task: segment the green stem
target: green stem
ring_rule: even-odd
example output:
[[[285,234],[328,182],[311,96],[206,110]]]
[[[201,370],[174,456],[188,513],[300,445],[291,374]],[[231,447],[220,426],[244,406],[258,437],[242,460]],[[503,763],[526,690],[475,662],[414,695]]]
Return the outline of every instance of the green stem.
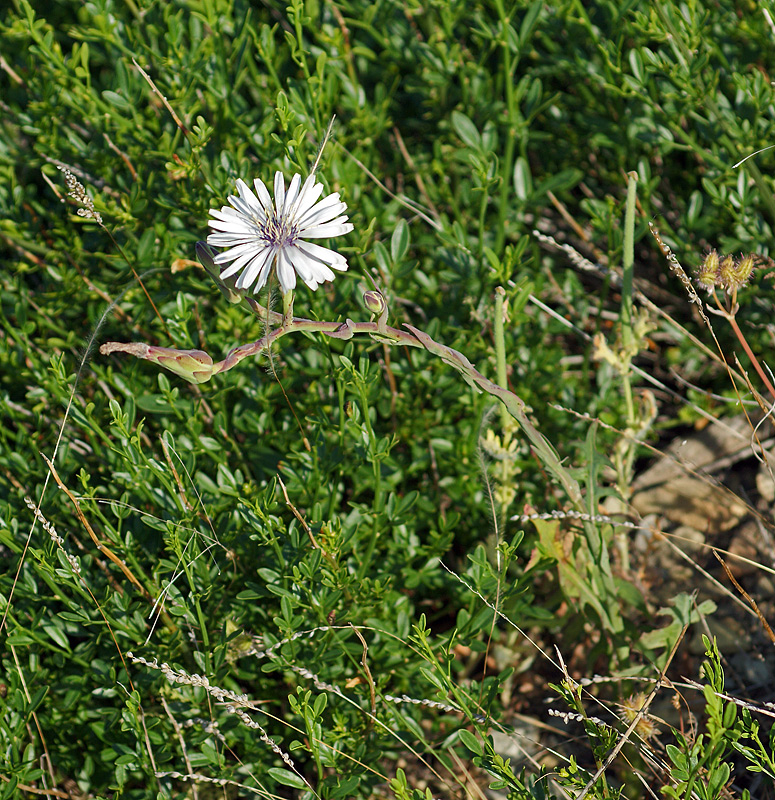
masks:
[[[296,41],[298,49],[299,57],[297,61],[303,70],[306,81],[309,81],[311,76],[305,55],[302,21],[303,7],[303,1],[295,7],[294,20],[294,29]]]
[[[483,266],[484,258],[485,239],[486,219],[486,215],[488,200],[488,194],[486,190],[482,188],[479,211],[478,226],[478,259],[480,266]]]
[[[293,303],[294,295],[293,290],[290,290],[282,295],[283,311],[283,317],[282,324],[283,328],[287,327],[291,322],[293,318]]]
[[[635,354],[636,340],[633,328],[634,233],[635,223],[637,173],[632,170],[628,175],[627,196],[625,210],[622,268],[623,271],[621,309],[620,313],[622,350],[620,371],[629,427],[634,430],[637,424],[635,404],[633,398],[631,378],[631,360]],[[636,444],[630,439],[620,466],[620,491],[626,496],[625,492],[631,481],[631,471],[636,450]]]
[[[499,286],[495,290],[495,298],[494,329],[493,327],[496,361],[496,376],[498,385],[504,389],[508,389],[506,360],[505,349],[505,339],[503,319],[504,315],[504,302],[505,292],[503,288]],[[501,408],[501,417],[502,425],[505,429],[507,422],[508,412],[504,405]]]
[[[190,566],[194,560],[189,561],[186,557],[185,550],[179,554],[183,569],[190,587],[194,603],[198,623],[202,638],[202,643],[201,652],[204,657],[204,668],[205,674],[211,674],[211,650],[207,622],[200,601],[199,593],[195,588],[195,583]]]
[[[634,236],[636,201],[637,173],[633,171],[628,174],[628,183],[624,225],[622,295],[621,309],[622,341],[625,351],[633,342],[633,286],[634,264]]]
[[[620,488],[623,497],[627,497],[631,479],[631,472],[636,451],[636,446],[634,440],[629,440],[621,470],[622,484]],[[635,421],[635,407],[633,398],[631,382],[629,372],[623,376],[622,383],[628,421],[634,426]]]
[[[282,547],[274,530],[268,519],[265,518],[262,520],[265,524],[265,529],[269,534],[269,541],[275,555],[277,565],[283,565],[285,561],[282,550]]]
[[[496,359],[496,375],[498,385],[504,389],[508,388],[507,370],[505,349],[504,318],[504,304],[505,292],[503,288],[499,286],[495,288],[495,307],[494,332]],[[501,465],[501,481],[504,486],[509,479],[509,464],[505,459]],[[500,409],[501,415],[501,426],[505,434],[507,423],[508,425],[509,414],[505,406],[501,405]],[[505,505],[499,509],[498,520],[499,527],[502,532],[505,525],[507,509]]]
[[[508,126],[505,138],[505,147],[501,177],[495,250],[496,254],[502,254],[506,236],[505,223],[508,207],[508,197],[511,185],[515,149],[517,138],[515,124],[517,113],[514,91],[514,74],[518,60],[518,56],[512,57],[508,37],[508,29],[510,25],[510,20],[505,11],[503,0],[495,0],[495,5],[499,16],[502,56],[502,66],[507,120]]]
[[[374,478],[374,502],[372,516],[372,531],[358,571],[360,578],[364,577],[367,573],[372,560],[379,532],[379,520],[383,505],[383,497],[381,481],[381,467],[377,452],[377,440],[370,420],[368,400],[365,385],[359,383],[359,391],[361,398],[361,405],[364,422],[369,439],[370,455]]]

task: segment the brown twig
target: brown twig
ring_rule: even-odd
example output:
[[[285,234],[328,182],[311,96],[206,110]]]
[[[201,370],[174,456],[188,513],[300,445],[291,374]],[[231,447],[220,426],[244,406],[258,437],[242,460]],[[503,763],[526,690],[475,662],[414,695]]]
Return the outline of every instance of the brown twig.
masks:
[[[137,181],[137,174],[127,154],[120,150],[112,141],[107,133],[103,133],[104,138],[110,149],[111,149],[124,161],[132,176],[133,180]]]
[[[588,234],[572,216],[563,203],[549,190],[547,196],[565,221],[591,250],[594,256],[601,264],[607,260],[605,254],[591,242]]]
[[[374,681],[367,662],[368,648],[366,640],[355,625],[350,622],[350,627],[359,639],[362,645],[362,655],[361,664],[364,670],[369,687],[371,708],[369,722],[370,727],[373,719],[376,715],[376,695]]]
[[[287,491],[286,487],[282,479],[278,473],[277,478],[280,485],[286,504],[300,523],[307,534],[314,549],[320,550],[321,553],[333,569],[337,568],[336,561],[318,542],[311,529],[302,516],[290,500]]]
[[[409,167],[413,170],[416,184],[429,210],[437,221],[441,221],[441,216],[435,207],[428,193],[420,173],[416,168],[416,165],[404,142],[398,127],[394,125],[393,132],[398,148]]]
[[[772,643],[775,643],[775,633],[764,617],[755,601],[743,588],[735,578],[728,566],[719,554],[715,548],[713,548],[713,554],[722,566],[727,576],[738,591],[750,605],[762,625],[766,634]]]
[[[100,542],[98,538],[81,509],[77,499],[62,481],[52,462],[48,459],[46,455],[41,453],[41,455],[46,462],[53,477],[59,487],[68,497],[73,505],[79,519],[99,551],[119,567],[124,574],[146,599],[151,599],[149,594],[125,563],[114,554],[110,549]],[[123,591],[120,586],[116,586],[119,591]]]
[[[187,138],[189,136],[189,132],[176,113],[164,95],[158,89],[148,73],[140,66],[133,57],[132,61],[135,66],[149,85],[154,93],[158,96],[165,107],[170,114],[177,125]]]

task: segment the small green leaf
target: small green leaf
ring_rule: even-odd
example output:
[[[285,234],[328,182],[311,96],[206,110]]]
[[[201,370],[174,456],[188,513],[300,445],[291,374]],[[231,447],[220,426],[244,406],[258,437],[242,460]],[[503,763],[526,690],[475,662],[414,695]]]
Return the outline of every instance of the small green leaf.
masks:
[[[390,261],[388,257],[387,250],[382,242],[375,242],[373,249],[374,256],[381,271],[387,274],[391,273],[390,265]]]
[[[279,768],[269,768],[268,772],[278,783],[298,789],[303,790],[309,788],[306,782],[298,775],[290,771]]]
[[[529,8],[520,26],[519,35],[519,44],[522,49],[529,41],[535,29],[544,4],[541,0],[536,0]]]
[[[526,159],[520,156],[516,159],[513,172],[513,182],[516,195],[521,200],[526,201],[530,196],[532,192],[532,178],[529,166]]]
[[[478,150],[482,150],[482,143],[481,134],[471,119],[464,114],[458,111],[453,111],[451,116],[453,127],[460,138],[465,144],[474,149]]]
[[[403,260],[408,250],[410,239],[409,229],[405,220],[401,219],[398,222],[391,238],[391,258],[394,263],[398,263]]]
[[[129,101],[121,95],[116,92],[108,90],[104,90],[101,94],[104,100],[122,111],[131,111],[133,107]]]
[[[322,714],[325,709],[327,705],[328,696],[324,693],[320,693],[316,698],[313,705],[314,712],[316,717],[318,717]]]
[[[536,188],[536,194],[539,196],[546,194],[550,191],[554,193],[568,189],[573,187],[579,183],[583,177],[581,170],[574,168],[569,168],[558,173],[542,181]]]
[[[460,739],[465,746],[473,753],[480,756],[483,752],[482,743],[469,731],[462,728],[459,732]]]
[[[65,633],[58,627],[52,624],[43,624],[41,627],[51,639],[63,649],[69,652],[71,650],[69,642]]]
[[[633,74],[639,83],[643,84],[646,80],[646,74],[643,59],[640,53],[637,49],[631,49],[629,55],[629,61]]]

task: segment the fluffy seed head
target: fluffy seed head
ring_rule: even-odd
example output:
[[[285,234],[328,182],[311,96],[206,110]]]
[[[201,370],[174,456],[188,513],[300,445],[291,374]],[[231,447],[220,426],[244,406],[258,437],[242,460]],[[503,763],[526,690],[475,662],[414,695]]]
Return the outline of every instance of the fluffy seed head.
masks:
[[[750,278],[757,264],[757,257],[753,254],[747,254],[742,256],[736,261],[729,255],[721,264],[719,270],[719,276],[721,283],[726,290],[731,292],[744,286]]]
[[[709,252],[701,264],[695,269],[694,274],[695,279],[701,288],[711,291],[719,285],[719,272],[720,258],[718,252],[714,249]]]
[[[639,692],[623,700],[620,706],[625,721],[629,726],[636,717],[646,701],[647,697],[645,693]],[[654,736],[659,735],[659,730],[653,718],[645,713],[636,724],[635,731],[642,739],[647,740]]]

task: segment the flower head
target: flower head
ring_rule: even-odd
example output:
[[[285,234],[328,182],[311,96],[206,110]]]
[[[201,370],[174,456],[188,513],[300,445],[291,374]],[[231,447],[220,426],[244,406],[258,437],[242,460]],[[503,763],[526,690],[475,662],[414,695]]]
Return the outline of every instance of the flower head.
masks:
[[[345,215],[346,205],[335,192],[319,200],[324,185],[315,182],[314,173],[308,177],[302,186],[300,176],[295,174],[286,192],[284,176],[279,171],[274,178],[274,203],[265,185],[259,178],[254,181],[255,194],[241,178],[237,180],[238,196],[228,196],[229,206],[223,206],[220,210],[211,209],[209,225],[216,231],[206,238],[209,245],[228,248],[213,258],[216,265],[228,264],[220,274],[222,281],[241,272],[235,284],[236,289],[252,289],[256,293],[265,285],[274,267],[284,296],[296,287],[296,275],[314,291],[321,282],[334,280],[332,269],[347,271],[347,260],[335,251],[305,240],[335,237],[353,231],[353,226]]]
[[[719,274],[720,258],[718,252],[714,249],[709,252],[705,257],[701,265],[694,270],[694,276],[698,284],[703,288],[711,292],[715,289],[719,282]]]
[[[758,260],[756,254],[745,254],[736,260],[731,257],[727,257],[721,264],[719,270],[719,278],[722,284],[730,293],[744,286],[752,275],[757,265]]]
[[[625,722],[629,724],[640,714],[646,703],[647,699],[646,693],[641,692],[627,698],[619,705],[623,713]],[[636,724],[635,731],[642,739],[647,740],[655,736],[659,735],[660,732],[656,724],[654,717],[644,713]]]

